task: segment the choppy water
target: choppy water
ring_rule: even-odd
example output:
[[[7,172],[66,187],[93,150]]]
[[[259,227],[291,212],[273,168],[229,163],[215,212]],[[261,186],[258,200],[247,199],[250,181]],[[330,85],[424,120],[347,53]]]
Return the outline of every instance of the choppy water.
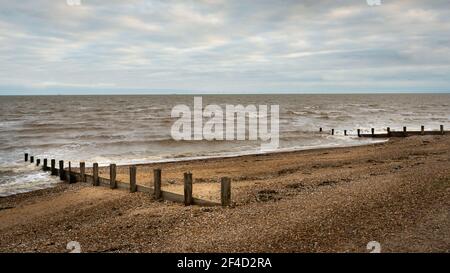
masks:
[[[80,160],[89,163],[97,162],[101,165],[112,163],[123,164],[208,156],[232,155],[259,152],[259,143],[247,141],[173,141],[170,135],[170,128],[174,121],[170,116],[171,108],[178,104],[193,105],[193,96],[25,96],[23,97],[0,97],[0,196],[4,196],[54,185],[58,181],[41,172],[35,166],[23,163],[23,153],[27,152],[40,158],[53,158],[73,161],[76,166]],[[450,94],[441,95],[229,95],[203,96],[203,105],[212,104],[272,105],[277,103],[280,107],[280,149],[304,149],[320,147],[358,145],[373,141],[352,136],[346,137],[342,136],[342,130],[347,129],[353,136],[357,128],[368,130],[373,127],[381,130],[387,126],[400,130],[404,126],[419,129],[421,125],[438,130],[440,124],[450,128]],[[327,130],[335,127],[337,135],[317,134],[319,126]]]

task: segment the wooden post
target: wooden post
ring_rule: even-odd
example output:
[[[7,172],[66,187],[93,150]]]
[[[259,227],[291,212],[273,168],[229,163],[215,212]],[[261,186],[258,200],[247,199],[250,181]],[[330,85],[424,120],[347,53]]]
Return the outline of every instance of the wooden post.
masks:
[[[65,175],[64,166],[64,162],[65,161],[61,160],[59,162],[59,174],[60,180],[64,180],[63,181],[66,179]]]
[[[221,180],[221,205],[224,207],[229,206],[231,203],[231,182],[230,178],[226,177],[222,177]]]
[[[331,134],[332,135],[334,135],[334,129],[332,129]]]
[[[86,182],[85,175],[85,162],[81,162],[79,163],[80,167],[80,182]]]
[[[421,129],[421,135],[424,135],[424,127],[422,124]]]
[[[47,158],[44,158],[43,161],[43,171],[47,171],[48,167],[48,162]]]
[[[443,136],[445,132],[444,131],[444,125],[440,125],[440,131]]]
[[[154,198],[157,199],[157,200],[161,198],[161,169],[155,169],[153,170],[154,174]]]
[[[98,163],[93,163],[93,186],[99,186],[98,169]]]
[[[56,162],[55,164],[55,159],[51,159],[51,175],[57,175],[57,173],[55,168]]]
[[[113,189],[117,188],[116,175],[116,164],[110,164],[110,188]]]
[[[36,159],[36,166],[39,166],[40,164],[40,159]]]
[[[319,129],[319,132],[322,132],[323,130],[321,126]]]
[[[24,161],[27,162],[28,160],[28,153],[25,153],[24,156]]]
[[[130,193],[133,193],[137,191],[136,182],[136,166],[130,166]]]
[[[347,130],[344,130],[344,135],[347,136]]]
[[[361,129],[357,129],[357,133],[358,137],[361,137],[360,130]]]
[[[192,194],[193,187],[192,186],[192,175],[189,171],[188,173],[184,173],[184,202],[186,206],[191,205],[193,197]]]
[[[68,166],[68,170],[67,179],[69,184],[71,184],[73,182],[72,179],[71,163],[69,160]]]
[[[375,133],[374,130],[374,128],[371,128],[371,132],[372,136],[373,137]]]
[[[34,163],[34,156],[30,156],[30,163]]]
[[[391,132],[390,131],[390,127],[387,127],[387,135],[390,136]]]
[[[405,125],[403,128],[403,134],[406,138],[407,134],[407,128]]]

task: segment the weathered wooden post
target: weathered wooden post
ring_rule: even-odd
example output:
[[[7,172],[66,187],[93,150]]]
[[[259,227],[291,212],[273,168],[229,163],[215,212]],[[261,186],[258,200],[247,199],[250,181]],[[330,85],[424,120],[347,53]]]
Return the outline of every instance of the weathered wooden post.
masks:
[[[403,128],[403,134],[406,138],[407,134],[407,128],[405,125]]]
[[[444,125],[440,125],[440,131],[443,136],[445,132],[444,131]]]
[[[331,134],[332,135],[334,135],[334,129],[332,129]]]
[[[43,171],[47,171],[48,167],[48,162],[47,158],[44,158],[43,161],[43,169],[42,167]]]
[[[71,184],[73,182],[72,179],[71,163],[69,160],[68,166],[68,170],[67,179],[69,184]]]
[[[130,166],[130,193],[133,193],[137,191],[136,180],[136,166]]]
[[[421,129],[421,135],[424,135],[424,127],[422,124]]]
[[[110,164],[110,187],[111,189],[115,189],[117,188],[116,175],[116,164]]]
[[[155,169],[153,170],[154,174],[154,198],[157,199],[157,200],[161,198],[161,169]]]
[[[192,203],[193,198],[192,193],[193,189],[192,180],[192,175],[189,171],[188,173],[184,173],[184,202],[186,206],[191,205]]]
[[[25,153],[24,156],[24,161],[27,162],[28,160],[28,153]]]
[[[391,135],[390,128],[391,127],[387,127],[386,131],[387,129],[387,136],[390,136]]]
[[[98,168],[98,163],[93,163],[93,186],[99,186]]]
[[[85,162],[81,162],[79,163],[80,167],[80,182],[86,182],[85,173]]]
[[[40,159],[36,159],[36,166],[39,166],[40,164]]]
[[[231,179],[227,177],[222,177],[221,180],[221,205],[224,207],[229,206],[231,203]]]
[[[56,163],[55,159],[51,159],[51,175],[57,175],[56,169],[55,167]]]
[[[375,135],[374,128],[371,128],[371,133],[372,137]]]
[[[321,126],[319,129],[319,132],[322,132],[323,130]]]
[[[34,156],[30,156],[30,163],[34,163]]]
[[[361,129],[357,129],[357,133],[358,137],[361,137],[360,130]]]
[[[61,160],[59,162],[59,174],[60,180],[64,180],[63,181],[66,179],[65,175],[64,166],[64,162],[65,161]]]

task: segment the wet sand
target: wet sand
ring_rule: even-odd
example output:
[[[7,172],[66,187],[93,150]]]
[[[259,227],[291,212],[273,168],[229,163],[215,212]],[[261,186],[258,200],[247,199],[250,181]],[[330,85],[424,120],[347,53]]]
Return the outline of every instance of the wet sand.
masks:
[[[0,199],[0,252],[65,252],[68,241],[79,241],[83,252],[367,252],[366,246],[369,241],[379,241],[382,252],[450,252],[450,136],[426,136],[393,139],[385,143],[358,147],[325,149],[162,164],[138,165],[137,183],[152,186],[153,168],[161,168],[163,173],[163,189],[182,193],[183,172],[192,171],[194,180],[194,197],[218,201],[220,197],[220,177],[227,176],[232,179],[232,198],[234,203],[231,208],[190,206],[153,200],[147,193],[133,193],[82,184],[61,184],[54,188],[12,196]],[[117,179],[128,182],[128,166],[119,166]],[[109,170],[101,167],[100,176],[109,177]]]

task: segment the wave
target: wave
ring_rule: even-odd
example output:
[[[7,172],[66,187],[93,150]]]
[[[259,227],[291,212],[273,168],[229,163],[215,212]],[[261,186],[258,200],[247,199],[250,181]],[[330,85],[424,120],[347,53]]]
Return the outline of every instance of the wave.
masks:
[[[24,158],[23,152],[75,161],[83,160],[87,162],[97,161],[106,164],[112,161],[124,163],[139,162],[143,163],[158,160],[185,160],[198,157],[231,156],[259,152],[261,141],[175,141],[170,136],[170,128],[175,119],[170,117],[171,108],[179,103],[191,105],[192,101],[190,96],[175,97],[169,96],[76,96],[74,97],[54,97],[42,99],[31,97],[10,98],[0,101],[0,106],[3,111],[0,115],[0,167]],[[230,95],[228,96],[209,96],[204,101],[216,105],[234,104],[276,104],[280,105],[280,146],[277,151],[345,145],[358,145],[372,140],[354,138],[356,127],[368,132],[372,126],[378,130],[389,126],[394,130],[401,130],[402,126],[420,129],[420,124],[437,130],[442,123],[446,128],[450,127],[450,95],[427,96],[425,101],[423,95],[391,96],[350,95],[316,96],[290,95],[274,96],[270,95],[258,96],[248,96]],[[5,181],[3,177],[9,177],[6,183],[21,189],[20,183],[28,183],[19,177],[36,171],[16,168],[20,172],[16,173],[10,169],[0,169],[0,181]],[[325,132],[332,128],[336,130],[337,135],[318,134],[318,127],[323,127]],[[346,137],[342,136],[342,129],[347,129],[352,136]]]

